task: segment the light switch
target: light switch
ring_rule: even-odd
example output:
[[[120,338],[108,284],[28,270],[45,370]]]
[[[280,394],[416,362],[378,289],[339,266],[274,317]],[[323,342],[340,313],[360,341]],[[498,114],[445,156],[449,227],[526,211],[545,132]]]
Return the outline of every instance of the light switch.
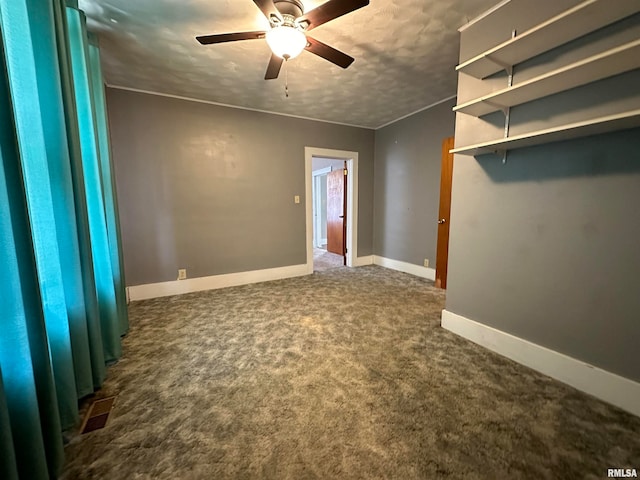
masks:
[[[300,202],[300,197],[299,195],[295,195],[294,198],[294,202],[295,204],[299,204]]]

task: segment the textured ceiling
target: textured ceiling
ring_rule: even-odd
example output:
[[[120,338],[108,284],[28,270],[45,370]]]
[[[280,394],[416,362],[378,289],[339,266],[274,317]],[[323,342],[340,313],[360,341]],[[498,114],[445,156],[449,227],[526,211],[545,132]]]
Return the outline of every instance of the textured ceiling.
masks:
[[[203,46],[194,39],[196,35],[269,29],[268,22],[251,0],[79,0],[79,7],[87,14],[89,31],[99,34],[105,80],[108,85],[185,97],[247,108],[373,128],[379,127],[451,96],[456,93],[456,76],[454,69],[458,59],[458,28],[495,4],[496,0],[371,0],[370,5],[325,24],[310,32],[312,36],[354,57],[355,61],[346,71],[307,51],[288,63],[289,98],[284,95],[285,66],[278,79],[265,81],[263,76],[271,53],[264,39]],[[306,12],[321,4],[324,0],[303,0]]]

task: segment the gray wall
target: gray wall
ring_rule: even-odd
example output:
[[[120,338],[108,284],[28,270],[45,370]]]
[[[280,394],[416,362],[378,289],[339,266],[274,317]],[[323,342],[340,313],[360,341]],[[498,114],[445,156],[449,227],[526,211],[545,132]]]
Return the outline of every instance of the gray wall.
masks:
[[[447,296],[447,310],[640,382],[640,362],[636,359],[640,334],[640,297],[637,278],[640,273],[640,213],[640,128],[513,151],[504,166],[496,156],[455,156]],[[640,100],[640,71],[635,71],[511,109],[513,134],[638,107]],[[515,83],[538,73],[640,35],[638,15],[518,66]],[[556,3],[527,0],[515,0],[461,34],[462,51],[469,57],[488,45],[487,36],[497,39],[509,35],[512,24],[526,30],[540,19],[528,17],[526,12],[558,8]],[[456,122],[456,146],[494,137],[499,138],[504,119],[501,114],[478,119],[460,113]],[[461,74],[458,95],[461,102],[481,94],[506,80],[499,75],[482,85],[476,80]]]
[[[370,130],[268,114],[108,88],[107,95],[114,165],[119,203],[126,277],[128,285],[134,285],[175,280],[178,268],[186,268],[189,278],[302,264],[306,264],[304,146],[359,151],[359,207],[358,252],[360,256],[372,254],[372,224],[374,131]],[[301,195],[301,204],[294,204],[294,195]]]
[[[455,117],[451,109],[455,104],[454,98],[376,131],[375,150],[374,227],[374,251],[376,255],[422,266],[425,258],[430,259],[430,266],[435,268],[437,232],[437,220],[439,204],[441,157],[442,140],[454,134]]]

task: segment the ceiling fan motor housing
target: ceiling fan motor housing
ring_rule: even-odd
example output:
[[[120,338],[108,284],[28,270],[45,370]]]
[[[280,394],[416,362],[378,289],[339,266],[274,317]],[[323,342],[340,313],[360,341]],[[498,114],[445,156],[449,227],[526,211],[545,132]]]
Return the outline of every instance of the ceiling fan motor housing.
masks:
[[[295,19],[301,16],[304,12],[304,7],[301,1],[297,0],[275,0],[274,5],[283,16],[288,15],[292,16]]]

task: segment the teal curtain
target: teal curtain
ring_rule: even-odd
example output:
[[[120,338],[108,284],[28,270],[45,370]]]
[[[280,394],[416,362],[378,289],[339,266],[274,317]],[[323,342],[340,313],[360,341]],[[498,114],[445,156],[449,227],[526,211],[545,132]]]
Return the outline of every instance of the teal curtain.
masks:
[[[0,454],[0,478],[9,479],[17,478],[17,467],[15,454],[11,432],[11,425],[9,419],[9,413],[4,390],[4,386],[2,380],[2,373],[0,369]]]
[[[107,224],[108,242],[118,308],[118,317],[120,321],[120,333],[124,334],[128,329],[128,313],[126,307],[124,269],[122,255],[121,238],[118,214],[118,206],[112,166],[109,139],[108,121],[102,72],[101,68],[98,38],[94,35],[89,34],[89,55],[93,97],[99,148],[99,165],[101,174],[103,195],[105,199],[105,212]]]
[[[99,136],[92,84],[92,74],[90,70],[86,20],[83,12],[71,7],[67,7],[67,17],[73,81],[79,122],[81,154],[85,180],[85,192],[87,201],[89,229],[93,254],[93,264],[102,332],[104,354],[107,361],[113,361],[121,355],[120,337],[122,333],[118,313],[113,272],[110,254],[105,213],[106,209],[100,165]]]
[[[3,413],[10,426],[8,439],[3,438],[1,458],[13,459],[21,478],[47,478],[48,471],[57,471],[61,466],[63,457],[60,418],[51,357],[49,349],[41,292],[47,291],[38,284],[34,239],[30,225],[19,150],[9,93],[7,69],[3,63],[0,73],[0,157],[2,161],[0,172],[0,256],[3,260],[3,267],[0,271],[0,296],[2,312],[0,318],[0,366],[6,407]],[[7,13],[2,7],[3,37],[0,50],[6,59],[4,21]]]
[[[102,345],[99,313],[93,266],[93,261],[88,224],[88,213],[84,185],[84,178],[79,138],[79,128],[71,68],[71,63],[65,5],[61,2],[53,2],[54,17],[56,28],[62,92],[62,96],[65,107],[65,123],[69,139],[69,152],[72,188],[74,195],[73,199],[77,218],[79,257],[86,316],[86,328],[88,343],[82,341],[85,335],[72,336],[72,344],[76,367],[76,384],[79,398],[88,395],[101,385],[106,375],[104,352]]]
[[[69,224],[61,218],[65,215],[64,206],[58,201],[63,194],[63,186],[50,180],[60,177],[53,163],[63,164],[57,157],[65,153],[61,141],[66,143],[59,122],[60,107],[56,103],[56,78],[57,69],[55,52],[52,48],[50,25],[47,18],[51,6],[45,3],[43,8],[35,2],[8,1],[2,3],[2,21],[7,76],[10,89],[22,177],[38,275],[44,279],[39,283],[55,381],[60,387],[56,390],[62,419],[66,425],[73,422],[77,410],[68,318],[62,269],[65,244],[59,243],[58,231]],[[66,395],[67,390],[73,390],[74,396]]]
[[[62,469],[64,458],[62,431],[78,424],[78,399],[98,389],[106,376],[105,365],[118,359],[121,354],[121,337],[128,329],[117,208],[109,148],[106,110],[97,39],[89,43],[83,13],[75,8],[67,8],[63,0],[0,0],[0,257],[3,261],[0,280],[0,479],[54,479]]]

